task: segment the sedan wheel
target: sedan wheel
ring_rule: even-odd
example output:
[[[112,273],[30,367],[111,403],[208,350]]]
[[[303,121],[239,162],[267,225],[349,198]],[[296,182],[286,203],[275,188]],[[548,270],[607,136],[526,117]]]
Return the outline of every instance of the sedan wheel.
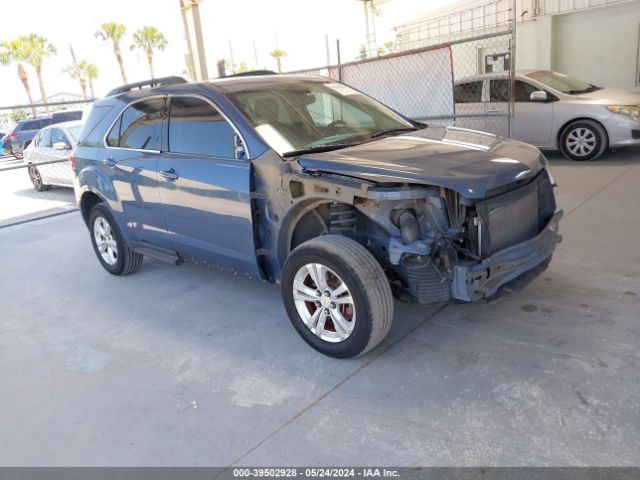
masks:
[[[607,142],[607,138],[606,133],[602,127],[594,121],[588,120],[581,120],[573,123],[566,127],[561,136],[561,148],[562,152],[567,158],[580,161],[587,160],[592,160],[600,156],[606,148]]]
[[[44,191],[49,190],[50,186],[44,184],[40,172],[36,167],[30,166],[28,169],[29,176],[32,183],[34,187],[37,191]]]

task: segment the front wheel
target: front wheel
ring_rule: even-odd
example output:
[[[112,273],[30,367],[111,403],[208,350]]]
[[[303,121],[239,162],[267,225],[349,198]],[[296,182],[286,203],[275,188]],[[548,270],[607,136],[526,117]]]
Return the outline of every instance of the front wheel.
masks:
[[[599,157],[605,150],[607,146],[607,136],[606,132],[602,126],[596,122],[589,120],[578,120],[567,126],[562,133],[560,140],[561,151],[566,158],[579,161],[593,160]]]
[[[384,271],[370,252],[353,240],[337,235],[323,235],[301,244],[288,256],[282,272],[281,286],[284,304],[292,324],[305,341],[315,349],[329,356],[340,358],[356,357],[369,351],[382,341],[390,329],[393,317],[393,300],[390,287]]]
[[[28,169],[30,179],[35,189],[39,192],[45,191],[50,189],[50,185],[45,185],[43,181],[42,177],[38,169],[34,166],[30,166]]]

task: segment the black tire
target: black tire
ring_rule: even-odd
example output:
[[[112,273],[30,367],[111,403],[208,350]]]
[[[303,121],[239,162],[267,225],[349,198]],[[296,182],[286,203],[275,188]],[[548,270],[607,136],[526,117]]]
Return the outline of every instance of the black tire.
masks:
[[[136,272],[142,264],[143,259],[143,255],[135,252],[129,247],[112,215],[107,207],[103,203],[98,203],[91,209],[89,217],[89,229],[92,244],[97,257],[104,269],[113,275],[122,276]],[[117,259],[113,265],[107,263],[100,252],[94,232],[94,226],[99,217],[107,222],[115,239],[117,254]]]
[[[28,169],[29,176],[32,183],[35,189],[40,192],[49,190],[52,186],[44,184],[40,173],[36,166],[29,166]]]
[[[605,129],[598,123],[593,120],[576,120],[564,128],[560,137],[560,150],[565,157],[572,160],[581,161],[593,160],[601,156],[607,147],[608,139]],[[584,149],[581,153],[576,137],[583,137]]]
[[[369,251],[354,240],[338,235],[324,235],[305,242],[292,251],[285,263],[281,279],[281,286],[284,305],[291,322],[303,339],[316,350],[331,357],[342,358],[349,358],[362,355],[375,347],[385,338],[391,326],[393,318],[393,298],[388,280],[380,265]],[[294,297],[294,280],[298,271],[307,264],[322,264],[333,272],[344,282],[353,301],[354,323],[350,335],[345,339],[334,343],[320,338],[305,324],[297,309]],[[330,311],[318,303],[319,310]],[[315,308],[312,302],[308,302],[310,309]],[[330,331],[331,323],[324,326]],[[327,316],[327,321],[332,322],[331,317]]]

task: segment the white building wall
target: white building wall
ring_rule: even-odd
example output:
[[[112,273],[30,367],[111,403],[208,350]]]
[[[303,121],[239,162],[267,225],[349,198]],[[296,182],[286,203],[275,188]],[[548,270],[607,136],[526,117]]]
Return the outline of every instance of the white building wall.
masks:
[[[639,84],[639,61],[640,0],[517,0],[516,16],[519,20],[516,27],[516,69],[553,69],[598,84],[627,89],[636,88]],[[512,0],[469,0],[438,12],[435,16],[418,17],[410,23],[396,27],[398,46],[408,49],[429,46],[503,30]],[[453,46],[455,78],[483,73],[482,58],[487,54],[494,53],[498,54],[508,50],[508,41],[501,41],[499,36],[495,41],[480,45],[464,44]]]
[[[552,69],[552,49],[553,45],[552,24],[552,17],[546,16],[537,18],[533,20],[521,22],[517,24],[516,33],[516,69]]]
[[[638,88],[638,59],[640,20],[640,1],[625,4],[563,15],[553,16],[553,38],[552,65],[553,69],[588,81],[595,84],[628,89]]]

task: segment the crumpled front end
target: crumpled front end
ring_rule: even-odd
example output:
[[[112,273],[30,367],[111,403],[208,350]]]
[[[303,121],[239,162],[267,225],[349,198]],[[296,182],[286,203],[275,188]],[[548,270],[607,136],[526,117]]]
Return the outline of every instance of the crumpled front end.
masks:
[[[539,272],[546,268],[557,244],[561,239],[558,230],[562,211],[557,211],[552,181],[547,169],[543,169],[533,178],[490,191],[485,198],[479,201],[467,199],[454,191],[439,187],[409,190],[375,189],[369,191],[370,201],[354,205],[379,224],[388,216],[387,229],[391,234],[386,240],[388,244],[376,247],[375,236],[372,246],[378,258],[385,256],[387,272],[398,295],[422,304],[445,302],[451,300],[474,301],[493,296],[500,287],[528,272]]]

